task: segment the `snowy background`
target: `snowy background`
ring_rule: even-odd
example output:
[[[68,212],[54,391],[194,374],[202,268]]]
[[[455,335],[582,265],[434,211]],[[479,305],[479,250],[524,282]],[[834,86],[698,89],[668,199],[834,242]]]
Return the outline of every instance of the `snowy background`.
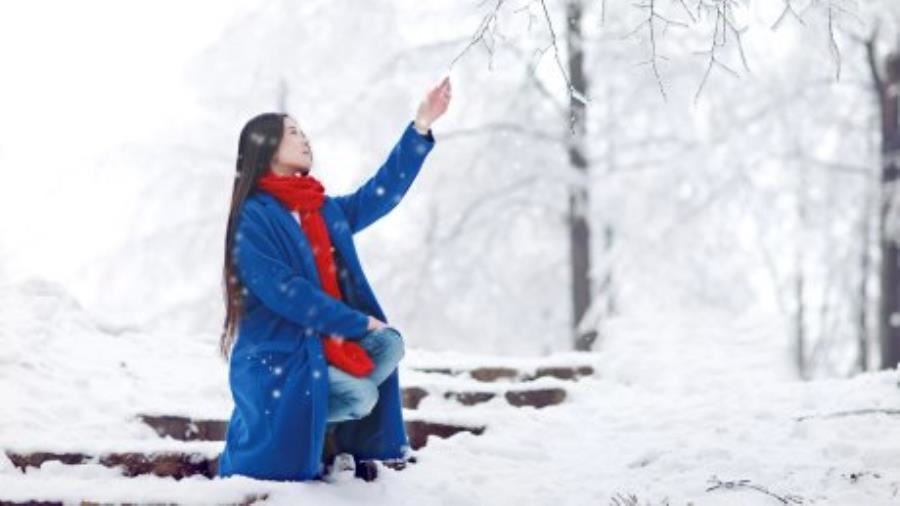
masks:
[[[630,34],[646,14],[624,2],[588,2],[585,13],[586,66],[591,85],[587,140],[595,290],[611,272],[616,309],[599,320],[600,336],[591,353],[572,353],[566,186],[572,179],[565,144],[566,83],[550,52],[535,56],[550,40],[540,1],[503,2],[493,51],[466,46],[496,2],[385,0],[74,2],[44,0],[0,6],[0,447],[21,452],[192,451],[214,457],[221,443],[166,441],[132,418],[136,412],[223,419],[232,408],[225,363],[215,354],[224,313],[221,288],[224,233],[239,131],[258,112],[284,109],[298,120],[316,150],[315,174],[333,195],[354,189],[378,168],[428,89],[449,73],[454,90],[449,112],[432,127],[437,143],[407,197],[391,214],[355,238],[364,267],[390,322],[405,331],[410,348],[401,376],[407,384],[432,381],[414,371],[416,364],[591,363],[596,375],[566,384],[567,402],[539,410],[491,402],[462,410],[449,401],[422,406],[434,419],[491,421],[489,432],[430,441],[415,465],[370,483],[274,484],[243,480],[128,478],[100,465],[66,466],[49,462],[22,475],[0,452],[0,500],[238,502],[250,492],[270,491],[266,504],[631,504],[616,494],[634,494],[641,504],[784,504],[777,497],[748,488],[708,490],[711,478],[750,482],[805,504],[900,505],[900,404],[896,369],[879,371],[874,317],[862,326],[870,346],[860,348],[859,311],[877,306],[877,277],[858,266],[871,251],[879,158],[878,115],[861,37],[880,20],[882,55],[896,37],[897,6],[888,1],[833,2],[840,56],[840,80],[825,13],[812,8],[770,30],[786,4],[779,0],[753,2],[738,11],[749,73],[732,45],[719,55],[739,76],[715,67],[696,98],[708,61],[711,24],[656,33],[666,99],[650,67],[647,29]],[[797,279],[804,285],[805,380],[800,379],[796,354]],[[563,2],[547,2],[558,36],[565,27]],[[606,229],[615,231],[613,247],[603,246]]]

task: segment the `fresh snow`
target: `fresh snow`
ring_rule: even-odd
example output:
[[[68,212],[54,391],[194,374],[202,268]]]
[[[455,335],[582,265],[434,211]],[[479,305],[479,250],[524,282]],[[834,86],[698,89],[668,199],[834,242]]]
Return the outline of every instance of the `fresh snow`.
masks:
[[[606,505],[634,494],[640,505],[778,505],[782,502],[750,485],[812,505],[900,505],[900,416],[876,413],[832,415],[855,410],[900,409],[896,371],[869,373],[849,379],[795,380],[781,321],[759,315],[737,320],[706,311],[679,311],[612,320],[604,328],[595,353],[559,353],[539,361],[541,365],[593,365],[596,375],[575,382],[548,378],[516,384],[514,388],[563,387],[569,394],[564,404],[540,409],[511,407],[500,397],[469,408],[430,394],[416,410],[403,410],[408,418],[488,426],[483,436],[461,433],[446,440],[433,438],[417,452],[418,462],[401,471],[382,468],[378,481],[279,483],[237,477],[209,480],[198,476],[181,480],[144,476],[129,479],[97,464],[66,466],[52,461],[22,474],[0,453],[0,500],[45,500],[121,502],[237,503],[254,494],[269,494],[260,504],[395,505]],[[6,451],[189,451],[215,457],[222,442],[183,442],[157,437],[153,430],[133,418],[136,412],[225,419],[232,409],[225,364],[216,354],[216,336],[145,333],[110,327],[85,311],[58,285],[38,278],[0,288],[0,400],[0,444]],[[465,377],[421,373],[416,367],[508,366],[532,371],[539,364],[535,359],[427,351],[415,348],[415,336],[407,336],[409,348],[401,367],[401,382],[436,392],[465,389],[502,392],[509,382],[481,383]],[[708,490],[716,479],[726,482],[750,481],[743,487]]]

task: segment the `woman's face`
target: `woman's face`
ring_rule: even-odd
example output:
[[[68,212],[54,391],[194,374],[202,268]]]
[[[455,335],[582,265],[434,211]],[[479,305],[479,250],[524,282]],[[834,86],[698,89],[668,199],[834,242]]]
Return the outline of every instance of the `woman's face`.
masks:
[[[273,158],[272,165],[272,170],[280,175],[292,175],[299,172],[308,173],[313,163],[312,151],[308,139],[293,118],[284,117],[284,133],[279,146]]]

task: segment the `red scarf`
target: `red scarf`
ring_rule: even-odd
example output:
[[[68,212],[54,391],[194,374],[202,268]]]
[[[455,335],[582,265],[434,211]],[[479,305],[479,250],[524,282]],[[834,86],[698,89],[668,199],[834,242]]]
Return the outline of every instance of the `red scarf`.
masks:
[[[311,245],[323,290],[336,299],[343,300],[337,277],[331,241],[325,221],[320,212],[325,196],[324,187],[314,176],[281,176],[270,170],[258,179],[258,188],[272,194],[289,209],[298,211],[300,215],[300,225]],[[355,342],[336,336],[328,336],[323,339],[323,349],[327,362],[357,377],[367,376],[374,368],[374,364],[362,346]]]

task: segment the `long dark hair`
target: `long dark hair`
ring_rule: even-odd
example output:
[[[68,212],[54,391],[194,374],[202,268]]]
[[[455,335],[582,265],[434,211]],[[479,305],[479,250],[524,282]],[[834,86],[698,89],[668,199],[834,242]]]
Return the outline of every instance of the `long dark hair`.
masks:
[[[236,274],[232,256],[235,231],[240,210],[248,195],[253,191],[260,176],[267,172],[284,133],[284,118],[289,115],[285,113],[262,113],[247,121],[240,134],[235,175],[225,241],[225,254],[223,270],[223,285],[226,310],[226,315],[220,340],[220,353],[228,362],[241,313],[244,290]]]

